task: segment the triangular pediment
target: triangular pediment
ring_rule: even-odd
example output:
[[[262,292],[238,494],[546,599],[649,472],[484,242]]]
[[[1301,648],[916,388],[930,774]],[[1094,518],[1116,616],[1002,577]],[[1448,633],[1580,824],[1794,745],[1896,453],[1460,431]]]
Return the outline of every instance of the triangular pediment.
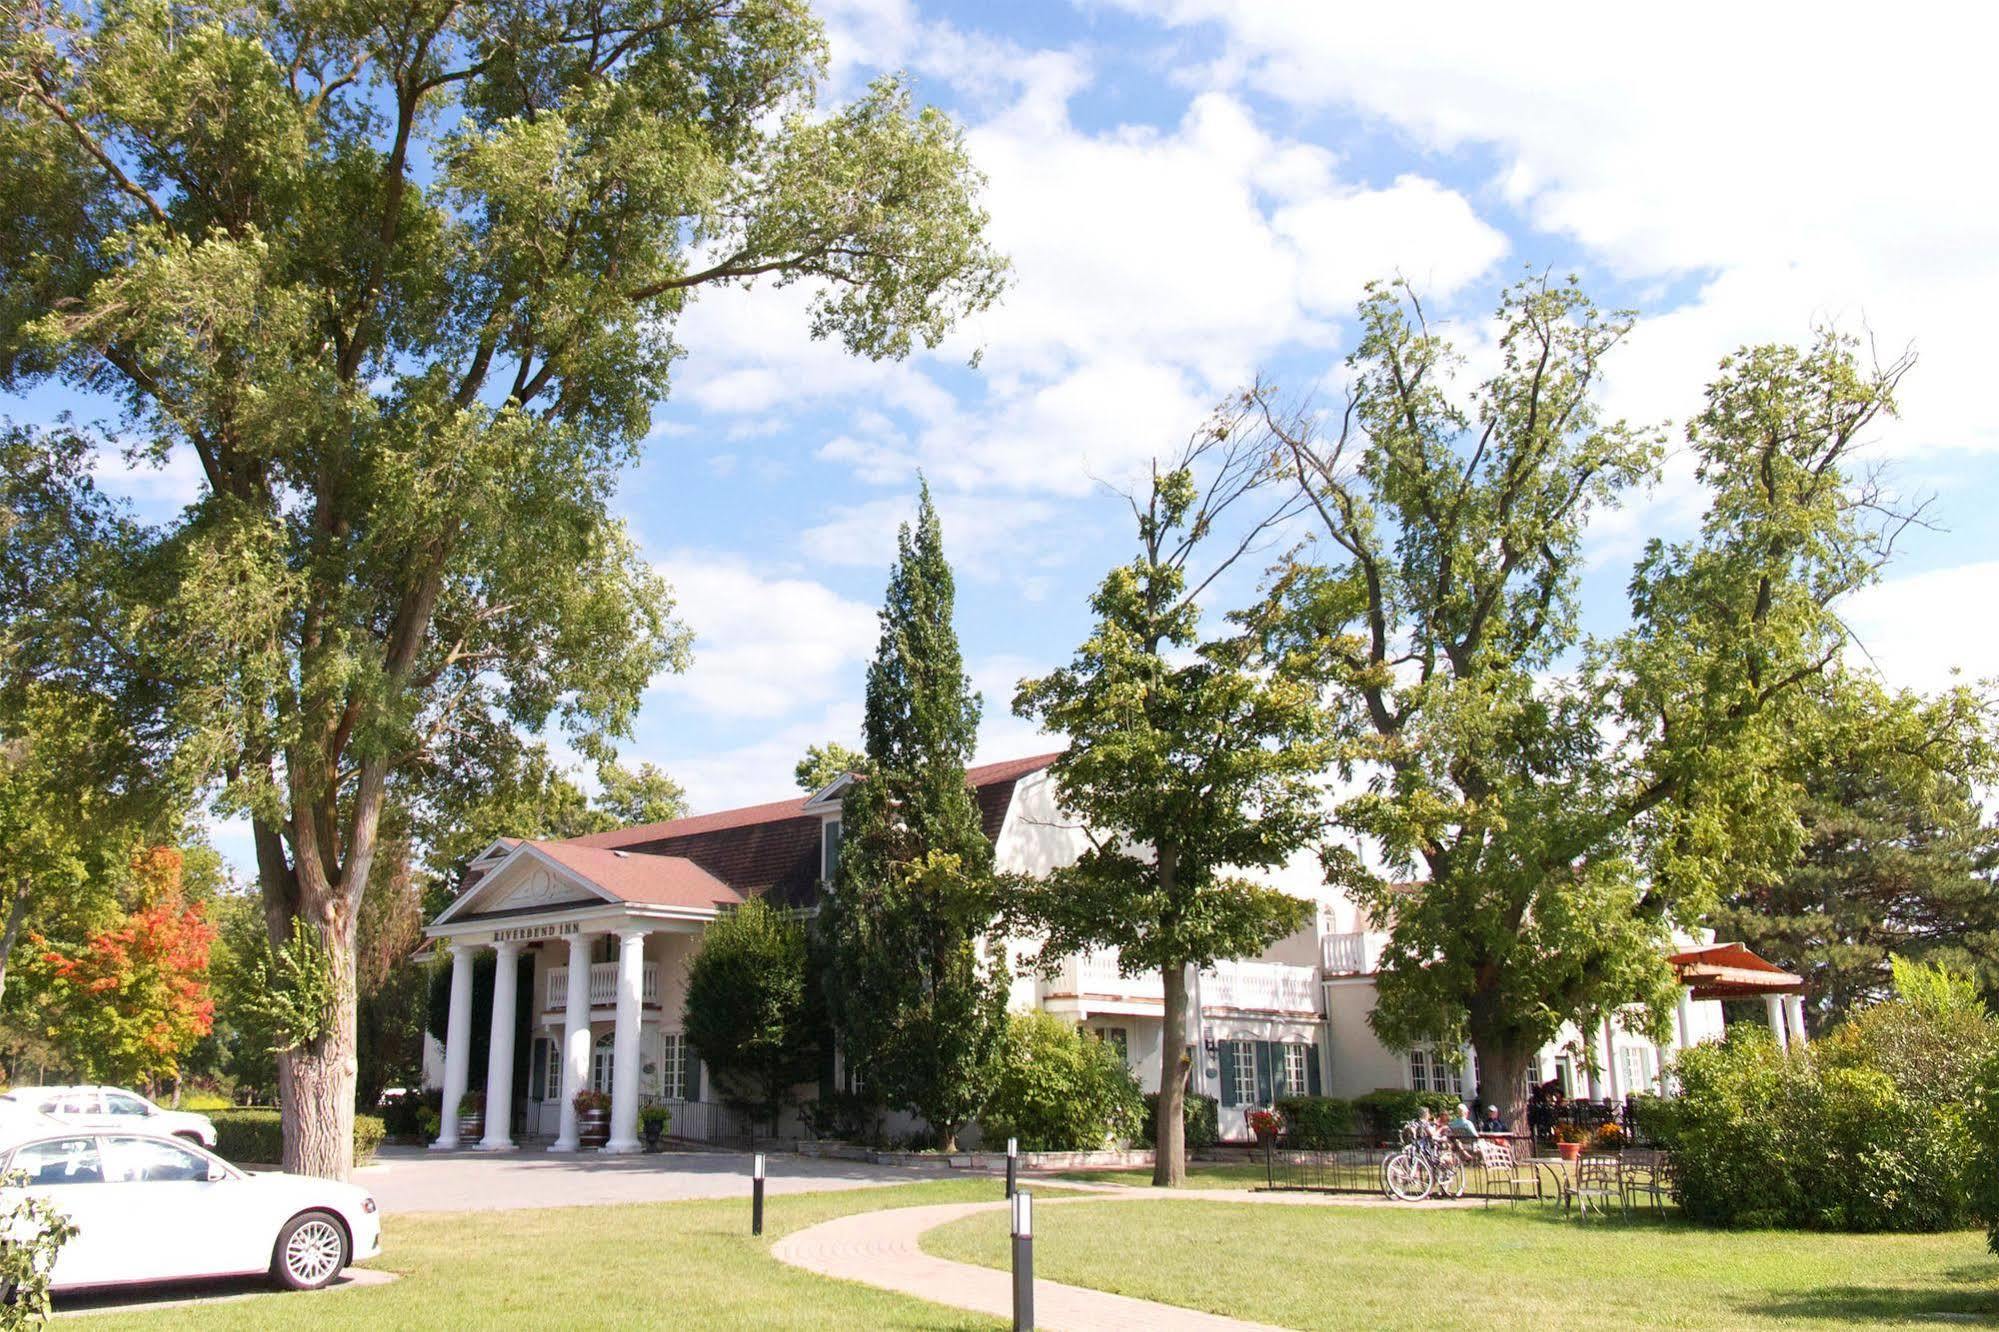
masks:
[[[591,905],[617,900],[615,896],[570,871],[530,843],[519,843],[432,922],[433,926],[463,917]]]

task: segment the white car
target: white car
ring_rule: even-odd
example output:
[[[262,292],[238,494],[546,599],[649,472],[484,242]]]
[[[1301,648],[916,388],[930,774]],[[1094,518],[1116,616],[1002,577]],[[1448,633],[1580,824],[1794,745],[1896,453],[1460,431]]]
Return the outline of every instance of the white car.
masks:
[[[0,1148],[0,1177],[8,1180],[0,1199],[21,1190],[46,1199],[76,1226],[76,1234],[59,1249],[50,1278],[54,1290],[268,1273],[276,1283],[291,1289],[314,1289],[328,1284],[352,1262],[380,1252],[380,1220],[374,1198],[354,1185],[296,1175],[244,1172],[182,1139],[136,1133],[63,1131],[38,1133]]]
[[[57,1121],[78,1127],[116,1130],[179,1137],[211,1149],[216,1145],[216,1132],[212,1121],[205,1115],[161,1107],[133,1091],[105,1086],[20,1087],[5,1093],[6,1098],[36,1110]]]

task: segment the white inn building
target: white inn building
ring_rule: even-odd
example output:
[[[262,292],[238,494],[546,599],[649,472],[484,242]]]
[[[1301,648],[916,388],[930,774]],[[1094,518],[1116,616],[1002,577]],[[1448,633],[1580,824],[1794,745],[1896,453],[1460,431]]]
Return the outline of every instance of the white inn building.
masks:
[[[433,1067],[445,1099],[440,1148],[579,1147],[573,1094],[586,1086],[610,1095],[610,1152],[637,1151],[640,1104],[665,1101],[678,1136],[707,1139],[736,1131],[683,1036],[684,975],[710,920],[756,895],[805,912],[815,909],[839,853],[844,777],[811,796],[559,841],[500,840],[475,859],[458,896],[425,930],[453,959],[448,1031]],[[1163,1052],[1178,1044],[1194,1050],[1194,1090],[1217,1098],[1224,1138],[1247,1139],[1246,1110],[1294,1093],[1350,1097],[1381,1088],[1472,1091],[1477,1075],[1469,1059],[1385,1047],[1368,1027],[1381,939],[1342,896],[1323,885],[1315,860],[1304,858],[1270,879],[1277,887],[1320,904],[1314,923],[1253,959],[1225,963],[1194,976],[1188,1028],[1168,1038],[1158,976],[1122,977],[1114,953],[1067,957],[1053,975],[1018,974],[1010,1003],[1062,1015],[1116,1045],[1146,1090],[1156,1089]],[[1570,1029],[1541,1053],[1531,1076],[1561,1080],[1572,1096],[1611,1097],[1663,1089],[1671,1050],[1721,1034],[1721,999],[1761,995],[1779,1041],[1804,1032],[1799,981],[1735,945],[1690,942],[1673,960],[1684,982],[1670,1043],[1656,1044],[1613,1021],[1588,1034]],[[1036,874],[1069,863],[1089,845],[1085,831],[1057,809],[1046,755],[974,768],[968,772],[999,869]],[[496,966],[486,1068],[471,1068],[474,957],[493,952]],[[467,1090],[485,1094],[484,1138],[459,1142],[457,1106]],[[518,1040],[527,1042],[526,1077],[516,1077]],[[1010,950],[1017,959],[1033,945],[1017,940]]]

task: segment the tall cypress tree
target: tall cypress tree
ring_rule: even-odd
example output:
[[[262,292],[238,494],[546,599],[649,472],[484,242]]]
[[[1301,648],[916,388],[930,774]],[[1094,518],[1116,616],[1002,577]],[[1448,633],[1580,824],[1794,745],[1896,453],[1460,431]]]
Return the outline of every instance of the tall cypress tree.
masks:
[[[898,531],[898,558],[880,615],[881,639],[867,678],[864,773],[844,800],[842,850],[823,922],[831,961],[827,983],[847,1065],[879,1102],[920,1113],[949,1151],[959,1130],[979,1112],[992,1084],[1004,1028],[1007,976],[1002,955],[992,938],[998,902],[992,856],[964,770],[975,743],[980,701],[970,688],[953,624],[954,580],[942,547],[941,527],[926,484],[921,489],[917,521]]]

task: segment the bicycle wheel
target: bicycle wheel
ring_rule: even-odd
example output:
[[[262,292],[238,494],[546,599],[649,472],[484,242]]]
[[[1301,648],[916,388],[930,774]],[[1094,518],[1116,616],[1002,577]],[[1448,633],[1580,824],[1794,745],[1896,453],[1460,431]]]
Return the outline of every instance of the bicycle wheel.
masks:
[[[1388,1158],[1383,1164],[1383,1177],[1384,1191],[1392,1198],[1404,1201],[1418,1201],[1427,1197],[1435,1184],[1435,1176],[1428,1163],[1413,1155],[1398,1154]]]
[[[1435,1172],[1436,1192],[1454,1199],[1462,1197],[1466,1186],[1466,1172],[1462,1163],[1453,1156],[1445,1155],[1437,1164]]]

